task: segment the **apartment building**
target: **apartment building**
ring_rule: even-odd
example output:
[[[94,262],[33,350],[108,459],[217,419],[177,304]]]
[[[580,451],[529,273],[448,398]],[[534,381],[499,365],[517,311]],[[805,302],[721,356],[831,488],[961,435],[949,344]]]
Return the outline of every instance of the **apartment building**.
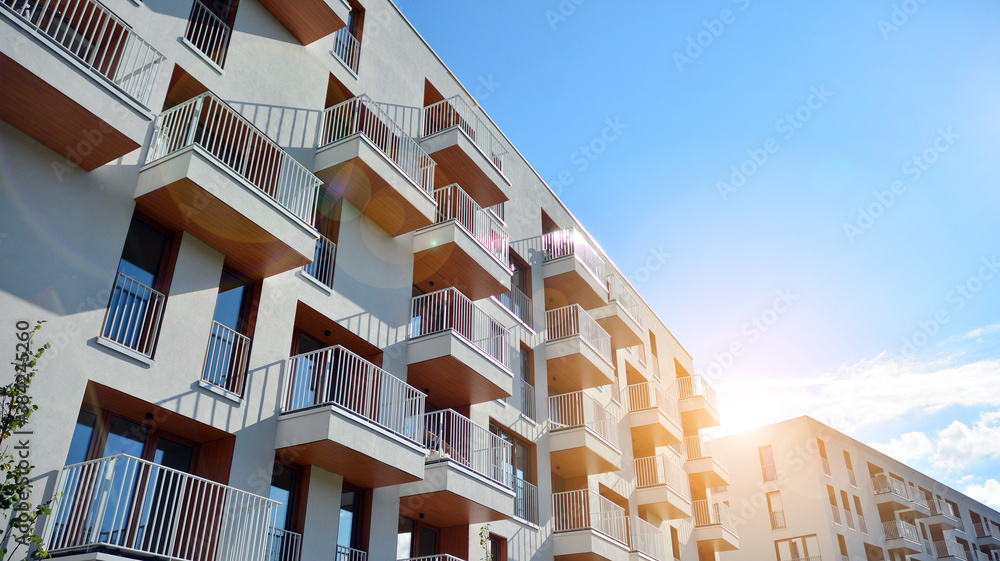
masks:
[[[0,0],[0,234],[0,310],[9,323],[0,340],[13,349],[16,322],[47,321],[39,339],[52,343],[32,390],[40,409],[30,423],[35,502],[54,498],[53,511],[38,527],[50,554],[72,560],[123,559],[311,561],[479,560],[481,531],[493,560],[706,560],[739,546],[730,511],[709,490],[731,483],[721,448],[702,432],[720,421],[713,388],[693,374],[692,358],[405,18],[389,0]]]
[[[732,483],[717,496],[731,506],[741,538],[740,550],[722,554],[722,561],[934,561],[1000,561],[1000,512],[995,510],[823,424],[805,416],[720,439],[726,447],[731,461],[746,468],[732,474]]]

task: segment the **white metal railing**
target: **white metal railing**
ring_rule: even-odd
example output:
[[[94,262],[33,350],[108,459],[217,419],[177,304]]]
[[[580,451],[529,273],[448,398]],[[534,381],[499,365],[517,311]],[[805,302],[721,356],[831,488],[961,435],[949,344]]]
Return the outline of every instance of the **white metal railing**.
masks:
[[[505,223],[505,203],[501,202],[487,207],[487,210],[492,213],[500,220]]]
[[[991,537],[997,540],[1000,540],[1000,530],[993,524],[986,522],[974,522],[973,524],[976,536],[983,538]]]
[[[619,419],[607,408],[585,391],[581,390],[574,392],[549,397],[549,418],[552,425],[552,430],[585,427],[615,448],[620,450],[618,425]]]
[[[422,442],[424,431],[422,423],[426,396],[403,381],[339,345],[289,358],[282,403],[282,414],[317,406],[332,405],[349,411],[416,443]]]
[[[879,473],[872,477],[872,482],[874,494],[878,495],[885,494],[891,494],[896,496],[905,501],[909,501],[909,499],[905,483],[889,476],[883,473]]]
[[[512,313],[526,325],[533,328],[532,317],[532,303],[531,299],[516,287],[512,287],[509,292],[491,296],[495,300],[502,306]]]
[[[303,272],[330,289],[333,290],[333,278],[335,267],[336,244],[332,241],[321,234],[316,242],[313,261],[303,267]]]
[[[319,143],[320,148],[338,142],[355,135],[362,135],[390,160],[423,191],[431,198],[433,192],[435,161],[421,148],[418,142],[406,134],[404,130],[385,112],[383,108],[365,95],[361,95],[324,110]]]
[[[301,534],[288,530],[271,527],[268,531],[268,553],[266,557],[266,561],[299,561],[301,558],[301,544],[302,538]]]
[[[770,513],[770,521],[772,530],[777,530],[786,528],[786,524],[784,515],[783,511],[774,511]]]
[[[464,561],[459,558],[448,554],[437,554],[433,555],[418,557],[414,557],[401,560],[399,561]]]
[[[513,404],[524,416],[532,421],[537,421],[535,399],[535,390],[533,386],[527,382],[520,376],[515,376],[514,387],[515,385],[513,397],[506,400],[509,404],[513,399]]]
[[[668,555],[664,534],[657,527],[638,517],[633,516],[629,519],[631,531],[631,540],[630,547],[632,551],[638,552],[658,561],[667,561]]]
[[[610,335],[577,303],[560,308],[546,311],[547,341],[553,341],[568,337],[579,336],[610,364],[612,364],[611,345]]]
[[[903,539],[917,544],[921,543],[916,525],[906,522],[897,520],[895,521],[886,521],[882,523],[884,535],[886,540]]]
[[[949,520],[957,524],[960,517],[951,504],[944,500],[936,497],[930,504],[932,515],[940,515]]]
[[[714,499],[700,500],[693,501],[693,508],[695,524],[696,527],[719,525],[735,533],[734,517],[731,509],[727,503]]]
[[[146,160],[147,164],[193,146],[198,146],[216,158],[223,165],[252,186],[258,192],[307,224],[311,224],[314,218],[320,180],[234,109],[211,93],[204,93],[161,113],[157,118],[154,133]]]
[[[505,155],[507,151],[500,142],[499,138],[488,129],[485,122],[476,114],[472,106],[460,96],[457,95],[424,107],[422,112],[423,130],[423,137],[428,137],[453,128],[457,128],[466,134],[469,138],[482,152],[491,163],[502,173]]]
[[[678,389],[679,399],[684,400],[699,397],[703,397],[714,409],[718,410],[718,404],[717,395],[715,391],[701,375],[692,375],[678,378],[676,382]]]
[[[411,339],[451,330],[513,373],[516,358],[516,352],[514,340],[506,327],[480,308],[455,288],[448,288],[412,298],[410,333]]]
[[[856,477],[855,473],[853,469],[847,468],[847,471],[850,484],[852,487],[857,488],[857,484]]]
[[[859,530],[862,534],[867,534],[868,532],[866,521],[864,516],[859,514],[857,517]]]
[[[762,464],[762,475],[765,482],[777,480],[777,472],[775,464]]]
[[[590,273],[599,283],[604,283],[605,273],[605,263],[603,259],[580,231],[573,228],[546,233],[542,237],[542,249],[545,255],[545,260],[549,261],[559,259],[563,257],[572,256],[579,260]]]
[[[725,451],[722,445],[707,434],[698,435],[685,437],[684,442],[688,460],[693,460],[709,458],[725,470],[727,466]]]
[[[0,0],[0,12],[23,23],[65,52],[136,101],[149,108],[150,96],[165,57],[137,34],[125,23],[99,2],[92,0]]]
[[[643,366],[647,366],[646,350],[644,342],[634,347],[629,348],[630,352],[634,350],[637,354],[639,364]]]
[[[447,460],[456,462],[489,479],[509,489],[513,489],[512,444],[485,428],[474,423],[469,418],[450,409],[425,413],[424,418],[423,444],[428,450],[428,462]]]
[[[62,469],[57,480],[54,496],[59,497],[46,523],[43,538],[46,550],[51,553],[104,546],[135,553],[185,561],[201,561],[205,559],[239,559],[265,561],[268,552],[270,523],[276,501],[127,455],[116,455],[68,466]]]
[[[911,499],[915,506],[924,509],[929,510],[930,508],[929,503],[925,494],[921,491],[917,490],[913,490]]]
[[[614,275],[607,275],[607,283],[609,294],[609,301],[617,302],[634,321],[642,328],[643,324],[640,305],[638,299],[618,276]]]
[[[219,68],[223,68],[226,60],[231,34],[231,29],[228,24],[211,11],[201,0],[194,0],[185,35],[185,39],[194,47],[203,53]]]
[[[953,558],[960,561],[969,561],[964,548],[956,542],[948,540],[934,541],[934,551],[937,558]]]
[[[246,376],[249,361],[250,339],[244,335],[217,322],[213,321],[203,369],[202,380],[243,398]]]
[[[823,472],[826,476],[831,477],[832,475],[830,464],[828,458],[824,457],[821,457],[821,461]]]
[[[148,358],[152,358],[160,326],[166,297],[162,294],[121,273],[117,273],[101,332],[101,337],[119,344]]]
[[[437,207],[436,222],[441,223],[453,220],[463,229],[484,249],[506,268],[510,268],[509,250],[510,246],[510,239],[505,226],[496,216],[480,207],[458,184],[452,184],[435,190],[433,194]]]
[[[515,502],[515,516],[530,523],[537,525],[539,523],[538,502],[538,491],[537,486],[519,477],[515,476],[514,480]]]
[[[337,545],[337,552],[336,561],[367,561],[367,552],[340,545]]]
[[[838,525],[842,525],[840,510],[836,504],[830,504],[831,513],[835,524]]]
[[[856,529],[853,517],[851,511],[844,509],[844,518],[847,526],[851,531]]]
[[[333,38],[334,43],[332,53],[351,70],[356,74],[358,73],[361,45],[355,36],[349,31],[348,27],[344,27],[335,32]]]
[[[626,389],[626,398],[630,412],[634,412],[651,409],[659,409],[676,427],[681,428],[681,422],[675,386],[673,385],[665,391],[658,382],[642,382],[628,385]]]
[[[581,530],[590,530],[598,532],[625,546],[629,543],[627,515],[625,509],[593,491],[583,489],[552,494],[554,532],[565,532]]]
[[[691,501],[690,481],[688,475],[680,464],[664,455],[653,456],[634,459],[634,464],[637,488],[645,488],[661,486],[667,487],[689,502]]]

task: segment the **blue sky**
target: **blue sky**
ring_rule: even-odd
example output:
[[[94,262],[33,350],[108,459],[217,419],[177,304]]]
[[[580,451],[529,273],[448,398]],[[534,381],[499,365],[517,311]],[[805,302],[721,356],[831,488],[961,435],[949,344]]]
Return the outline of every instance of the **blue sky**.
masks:
[[[808,413],[1000,508],[1000,271],[996,271],[1000,248],[1000,3],[983,1],[855,0],[833,3],[742,0],[616,3],[589,0],[480,2],[396,0],[400,8],[517,147],[561,197],[696,359],[696,366],[721,393],[725,433]]]

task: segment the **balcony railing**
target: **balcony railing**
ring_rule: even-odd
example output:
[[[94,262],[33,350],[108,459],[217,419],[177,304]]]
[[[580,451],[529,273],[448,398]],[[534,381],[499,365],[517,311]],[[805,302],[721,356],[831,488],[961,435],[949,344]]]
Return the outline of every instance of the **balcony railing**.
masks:
[[[0,12],[28,27],[41,36],[49,43],[69,54],[76,60],[133,99],[148,108],[151,94],[164,56],[138,35],[112,12],[95,0],[43,0],[28,2],[21,0],[0,0]]]
[[[322,182],[240,114],[227,104],[210,93],[205,93],[163,112],[157,117],[154,135],[145,160],[148,164],[190,147],[197,146],[211,154],[216,160],[254,188],[256,192],[309,225],[314,218],[318,189]],[[195,7],[201,3],[196,0]]]
[[[841,513],[839,509],[836,504],[830,504],[831,513],[835,524],[838,525],[842,525]]]
[[[625,509],[593,491],[583,489],[552,494],[553,510],[554,532],[566,532],[582,530],[592,530],[600,533],[624,546],[629,544],[628,519]]]
[[[724,449],[720,443],[707,434],[698,435],[685,437],[685,447],[688,460],[694,460],[710,458],[723,469],[727,469],[726,455]]]
[[[714,409],[718,410],[718,404],[716,392],[700,374],[678,378],[676,382],[678,389],[679,398],[682,400],[703,397]]]
[[[777,472],[775,464],[762,464],[762,471],[763,481],[767,482],[777,480]]]
[[[438,554],[426,556],[409,558],[401,560],[399,561],[464,561],[459,558],[448,554]]]
[[[630,412],[634,412],[652,409],[657,409],[661,412],[675,425],[679,428],[681,424],[676,392],[676,388],[672,386],[665,391],[658,382],[643,382],[628,385],[626,389],[626,398]]]
[[[605,277],[605,262],[594,248],[580,231],[572,228],[563,230],[546,233],[542,237],[542,249],[545,255],[545,260],[550,261],[569,256],[575,256],[598,282],[603,284]]]
[[[243,397],[249,360],[250,342],[249,338],[213,320],[203,371],[202,380],[233,394]]]
[[[827,477],[832,477],[831,467],[829,461],[829,459],[825,457],[821,457],[821,462],[824,475],[829,476]]]
[[[532,316],[532,303],[531,299],[516,287],[512,287],[510,291],[499,295],[492,296],[492,298],[509,311],[523,323],[533,329]]]
[[[549,397],[549,415],[553,430],[582,427],[586,428],[615,448],[620,450],[618,425],[619,419],[608,409],[583,390]]]
[[[340,141],[355,135],[362,135],[400,169],[413,183],[430,197],[433,193],[435,161],[420,147],[418,142],[407,135],[403,129],[377,104],[365,95],[361,95],[324,110],[319,143],[320,148]]]
[[[844,518],[847,526],[851,531],[856,529],[854,521],[852,514],[848,509],[844,509]]]
[[[437,205],[436,223],[441,223],[453,220],[473,238],[478,244],[498,261],[506,269],[510,268],[509,250],[511,237],[507,234],[505,225],[491,213],[483,209],[456,183],[434,190],[434,198]]]
[[[960,517],[951,504],[939,498],[935,498],[930,504],[931,511],[931,515],[940,515],[956,524],[956,525],[960,522]]]
[[[937,558],[953,558],[959,561],[970,561],[964,548],[956,542],[948,540],[934,541],[934,551]]]
[[[525,480],[515,476],[514,480],[515,502],[515,516],[532,524],[539,524],[538,501],[538,491],[535,485]]]
[[[513,489],[512,452],[512,444],[485,428],[474,423],[468,418],[450,409],[426,413],[424,417],[423,445],[428,449],[428,462],[447,460],[453,461],[492,481],[509,489]]]
[[[879,473],[872,477],[873,492],[877,495],[887,494],[891,494],[905,501],[909,501],[906,484],[883,473]]]
[[[632,551],[638,552],[658,561],[667,561],[668,555],[664,534],[655,526],[636,516],[630,517],[631,537],[632,538],[630,546]]]
[[[884,535],[886,540],[902,539],[919,545],[921,543],[916,526],[908,522],[898,521],[887,521],[882,523]]]
[[[609,292],[609,301],[616,301],[634,321],[641,327],[643,326],[640,303],[638,299],[618,276],[610,274],[607,278],[607,284]]]
[[[192,46],[208,57],[220,70],[224,67],[228,51],[231,34],[231,30],[228,24],[216,15],[200,0],[194,0],[193,5],[185,35],[185,40]]]
[[[513,338],[506,327],[476,305],[463,294],[455,288],[448,288],[412,298],[410,333],[411,339],[443,332],[450,330],[493,359],[509,371],[513,372],[516,356],[516,351]]]
[[[106,339],[148,358],[152,358],[160,326],[166,297],[160,293],[121,273],[117,273],[101,332],[101,338]]]
[[[533,386],[524,380],[520,376],[516,376],[514,384],[515,388],[514,396],[506,401],[512,404],[520,411],[523,416],[532,421],[537,421],[535,399],[535,390]]]
[[[997,540],[1000,540],[1000,530],[993,524],[981,522],[975,522],[973,524],[976,537],[985,538],[991,537]]]
[[[637,458],[634,461],[637,488],[644,488],[665,486],[690,502],[691,497],[689,477],[681,465],[664,455],[658,455],[649,457]]]
[[[857,518],[858,520],[858,527],[860,532],[867,535],[868,531],[866,521],[864,516],[859,514]]]
[[[495,167],[502,173],[505,155],[507,151],[496,136],[488,129],[485,123],[475,112],[472,106],[467,103],[461,96],[457,95],[427,106],[423,108],[423,137],[428,137],[453,128],[457,128],[466,134],[469,138]]]
[[[367,561],[367,552],[340,545],[337,545],[337,552],[336,561]]]
[[[334,406],[348,411],[411,441],[418,443],[422,442],[424,433],[422,423],[426,396],[403,381],[339,345],[291,357],[288,362],[288,370],[282,403],[282,413],[288,413],[316,406]]]
[[[333,278],[335,267],[335,262],[336,244],[324,236],[320,235],[316,242],[313,261],[303,267],[303,272],[331,290],[333,289]]]
[[[564,307],[546,311],[547,341],[553,341],[570,337],[578,336],[608,362],[612,363],[610,336],[578,303]]]
[[[786,524],[784,515],[783,511],[774,511],[770,513],[770,521],[772,530],[777,530],[786,528]]]
[[[734,517],[731,509],[728,504],[714,499],[700,500],[693,501],[693,507],[695,526],[700,527],[719,525],[735,533]]]
[[[361,47],[360,43],[346,26],[338,30],[334,35],[334,41],[332,53],[351,70],[354,74],[358,74]]]
[[[127,455],[116,455],[69,466],[61,469],[54,494],[58,499],[46,524],[43,539],[49,553],[103,547],[180,561],[202,561],[206,559],[243,559],[253,561],[264,561],[268,558],[270,526],[275,501]]]
[[[857,488],[857,484],[856,477],[855,473],[853,469],[847,468],[847,471],[850,484],[852,487]]]
[[[268,548],[267,561],[299,561],[301,558],[301,542],[302,538],[301,534],[287,530],[271,527],[268,532]]]
[[[911,499],[915,506],[928,510],[930,509],[929,503],[926,496],[923,491],[916,490],[912,490],[912,495]]]

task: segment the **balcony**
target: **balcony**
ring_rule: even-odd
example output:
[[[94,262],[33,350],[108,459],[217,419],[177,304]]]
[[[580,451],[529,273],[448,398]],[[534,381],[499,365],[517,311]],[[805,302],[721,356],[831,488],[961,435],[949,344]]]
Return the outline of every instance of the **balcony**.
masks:
[[[227,262],[237,269],[261,278],[304,266],[313,259],[317,233],[310,225],[314,217],[319,180],[237,112],[211,93],[205,93],[159,114],[135,195],[137,208],[171,229],[190,232],[225,255]]]
[[[906,518],[925,518],[930,516],[930,506],[925,494],[922,490],[915,489],[911,487],[910,490],[909,495],[911,495],[911,508],[904,511],[908,516]]]
[[[572,305],[567,307],[546,311],[546,354],[549,379],[548,384],[558,392],[566,393],[577,390],[603,386],[614,383],[614,368],[611,352],[610,337],[584,309],[578,305]]]
[[[622,465],[618,426],[619,419],[615,412],[601,404],[590,395],[582,391],[550,396],[549,405],[551,467],[562,479],[621,470]]]
[[[535,389],[532,385],[525,381],[519,376],[515,376],[514,383],[514,394],[506,400],[507,403],[514,406],[521,414],[525,418],[533,422],[537,422]]]
[[[973,524],[976,539],[978,544],[982,549],[1000,549],[1000,528],[995,524],[987,522],[977,522]]]
[[[334,39],[333,54],[339,60],[356,76],[359,72],[359,68],[361,44],[355,36],[350,32],[349,28],[345,27],[335,32]]]
[[[434,197],[437,207],[435,224],[416,231],[413,238],[414,255],[413,284],[423,291],[432,291],[434,285],[456,287],[474,301],[509,292],[511,288],[511,274],[509,256],[510,238],[503,223],[488,211],[483,209],[456,184],[434,190]]]
[[[308,45],[339,30],[344,29],[347,23],[351,9],[347,3],[341,0],[309,0],[290,2],[283,0],[261,0],[261,4],[304,45]]]
[[[664,390],[659,382],[643,382],[627,386],[625,398],[634,443],[633,448],[642,449],[682,443],[683,434],[675,387],[671,386],[670,390]]]
[[[346,482],[368,488],[390,486],[419,480],[424,477],[423,419],[425,395],[399,379],[339,345],[292,357],[288,360],[276,438],[277,448],[304,464],[316,465],[343,476]]]
[[[218,72],[222,74],[228,52],[232,31],[228,23],[215,14],[202,0],[194,0],[183,40],[184,44],[200,55]]]
[[[937,559],[952,561],[976,561],[975,558],[970,558],[965,550],[961,545],[954,541],[945,540],[933,542],[934,554]]]
[[[413,298],[411,310],[410,339],[408,345],[408,380],[417,388],[428,388],[430,399],[438,407],[460,407],[510,397],[513,391],[513,369],[517,359],[514,338],[505,327],[453,287]]]
[[[117,273],[100,335],[96,341],[145,363],[152,360],[164,309],[166,297],[155,290],[123,274]]]
[[[872,477],[872,485],[875,496],[875,500],[878,505],[887,505],[890,511],[901,510],[908,510],[912,509],[912,502],[908,496],[906,484],[899,480],[891,477],[883,473],[879,473]]]
[[[542,249],[545,259],[543,266],[543,274],[545,285],[545,308],[549,310],[573,304],[578,304],[588,310],[608,305],[608,288],[605,282],[605,262],[581,232],[571,229],[546,233],[542,237]]]
[[[116,455],[69,466],[61,469],[55,490],[56,501],[43,533],[44,548],[51,554],[59,555],[99,550],[118,552],[130,556],[140,555],[183,561],[210,561],[214,559],[244,559],[250,561],[269,561],[268,551],[272,541],[270,527],[276,503],[270,499],[126,455]]]
[[[409,137],[377,103],[362,95],[326,109],[323,114],[315,165],[316,173],[336,199],[342,198],[358,209],[388,234],[396,236],[433,224],[437,205],[433,198],[435,163],[416,141]]]
[[[641,309],[638,298],[631,291],[616,275],[609,275],[606,280],[608,291],[608,304],[591,310],[590,314],[611,336],[612,347],[616,350],[641,344],[645,333],[641,316]]]
[[[679,377],[676,382],[680,401],[679,406],[683,422],[685,426],[701,429],[718,426],[721,422],[716,393],[703,377],[699,375]]]
[[[267,561],[300,561],[301,557],[301,544],[302,538],[301,534],[292,531],[271,527],[268,532],[268,544],[266,558]]]
[[[136,150],[144,140],[152,116],[149,111],[153,92],[164,57],[111,11],[95,0],[43,0],[36,2],[17,0],[0,0],[0,14],[4,22],[0,50],[0,66],[3,72],[3,84],[0,88],[0,118],[64,158],[67,171],[70,162],[89,172]],[[62,162],[55,160],[52,165],[58,170]]]
[[[667,561],[669,555],[664,534],[655,526],[638,517],[632,516],[629,520],[631,539],[630,543],[631,559],[637,561],[641,559],[651,561]]]
[[[729,505],[717,500],[711,499],[707,500],[698,500],[693,502],[695,528],[693,537],[698,543],[698,551],[707,551],[718,552],[735,550],[739,548],[739,540],[734,523],[735,519]]]
[[[692,516],[691,492],[688,475],[680,464],[665,455],[635,458],[636,489],[635,496],[640,513],[648,512],[663,520],[688,518]]]
[[[621,507],[593,491],[584,489],[557,493],[553,493],[553,531],[552,542],[554,558],[569,561],[585,560],[590,561],[626,561],[629,556],[629,530],[627,512]]]
[[[731,480],[727,467],[725,452],[722,445],[707,435],[685,437],[685,445],[687,461],[685,466],[692,482],[706,488],[728,486]]]
[[[336,561],[367,561],[368,555],[366,551],[364,551],[352,548],[346,546],[338,545],[336,552]]]
[[[530,329],[534,330],[532,306],[532,300],[516,287],[512,287],[510,291],[492,296],[494,300],[513,315],[517,320]]]
[[[907,522],[895,520],[897,521],[884,521],[882,524],[885,540],[885,546],[888,551],[897,551],[901,554],[919,554],[923,552],[921,540],[916,526]]]
[[[514,515],[515,500],[511,443],[452,410],[443,410],[424,414],[423,446],[428,450],[424,480],[404,485],[400,488],[400,512],[404,517],[419,518],[432,526],[445,527],[483,523],[509,518]]]
[[[202,373],[201,385],[212,391],[235,400],[242,400],[245,388],[247,368],[249,363],[250,345],[249,338],[217,322],[213,322]]]
[[[625,353],[621,353],[624,357],[627,367],[635,370],[646,379],[651,379],[648,369],[645,346],[644,343],[625,349]]]
[[[961,518],[952,505],[944,500],[935,497],[930,503],[930,516],[923,520],[924,524],[932,528],[937,528],[941,530],[953,530],[962,529]]]
[[[527,481],[515,476],[514,481],[515,501],[514,516],[529,523],[537,526],[539,523],[539,516],[538,491],[537,486]]]
[[[510,198],[510,184],[503,174],[504,158],[507,152],[499,140],[476,113],[474,108],[460,96],[455,96],[424,107],[422,111],[423,128],[420,145],[437,162],[439,175],[435,179],[435,186],[440,187],[453,183],[461,184],[477,203],[484,208],[501,203]]]
[[[336,244],[321,234],[316,241],[316,245],[312,262],[303,267],[303,272],[306,277],[317,283],[331,294],[333,290],[333,280],[335,268]]]

